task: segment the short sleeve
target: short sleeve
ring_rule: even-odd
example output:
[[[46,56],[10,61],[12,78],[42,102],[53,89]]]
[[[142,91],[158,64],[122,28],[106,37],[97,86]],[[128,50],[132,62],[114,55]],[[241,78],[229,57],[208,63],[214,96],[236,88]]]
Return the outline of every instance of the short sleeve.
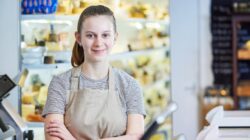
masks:
[[[64,80],[63,80],[59,77],[58,76],[54,76],[51,81],[48,90],[48,94],[47,99],[42,115],[44,117],[48,114],[64,114],[65,110],[66,98],[66,89],[63,81],[66,81]]]
[[[146,115],[144,106],[143,93],[143,92],[139,84],[136,80],[132,79],[133,80],[130,80],[127,88],[126,88],[127,90],[125,96],[126,103],[127,109],[127,113],[130,114],[141,114],[145,117]]]

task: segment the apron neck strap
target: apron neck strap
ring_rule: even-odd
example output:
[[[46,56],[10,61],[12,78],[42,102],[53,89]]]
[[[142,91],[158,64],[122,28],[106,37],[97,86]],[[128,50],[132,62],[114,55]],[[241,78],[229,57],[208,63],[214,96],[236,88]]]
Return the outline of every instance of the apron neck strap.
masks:
[[[82,65],[79,66],[75,68],[74,67],[72,71],[71,82],[71,90],[78,90],[79,88],[79,78],[81,74],[82,69]],[[115,81],[114,76],[111,65],[109,68],[108,75],[108,85],[109,91],[115,91],[115,84],[114,80]]]
[[[111,65],[109,68],[108,77],[108,82],[109,86],[108,84],[109,92],[110,93],[112,92],[115,91],[115,80],[114,76]]]
[[[82,65],[79,66],[75,68],[74,67],[72,71],[71,82],[71,90],[78,90],[79,88],[79,77],[81,73]]]

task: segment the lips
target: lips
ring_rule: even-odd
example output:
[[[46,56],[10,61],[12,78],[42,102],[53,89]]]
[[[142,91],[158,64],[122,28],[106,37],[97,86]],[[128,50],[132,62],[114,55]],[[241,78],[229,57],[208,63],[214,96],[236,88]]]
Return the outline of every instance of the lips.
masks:
[[[106,52],[106,50],[105,49],[99,50],[93,50],[92,48],[92,52],[94,52],[96,54],[102,54]]]

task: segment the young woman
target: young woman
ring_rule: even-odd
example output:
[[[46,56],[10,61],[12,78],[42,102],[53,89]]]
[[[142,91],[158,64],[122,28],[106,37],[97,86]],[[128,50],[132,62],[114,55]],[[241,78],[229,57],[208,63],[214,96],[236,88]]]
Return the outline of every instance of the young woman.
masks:
[[[115,43],[117,37],[116,22],[112,11],[108,8],[101,5],[91,6],[85,9],[80,16],[78,23],[77,30],[75,34],[76,40],[73,50],[72,59],[71,63],[74,68],[57,76],[54,76],[50,84],[47,101],[42,115],[45,117],[45,136],[47,140],[55,140],[59,139],[68,140],[97,139],[118,140],[126,139],[131,140],[140,138],[144,131],[144,118],[145,114],[142,91],[138,84],[131,76],[120,70],[113,68],[109,65],[108,56]]]

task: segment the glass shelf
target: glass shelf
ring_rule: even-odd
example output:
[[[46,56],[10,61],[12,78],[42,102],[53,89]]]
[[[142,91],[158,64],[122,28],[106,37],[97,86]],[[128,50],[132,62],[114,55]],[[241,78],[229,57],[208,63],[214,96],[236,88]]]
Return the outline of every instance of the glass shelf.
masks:
[[[108,58],[112,61],[113,60],[117,60],[121,59],[134,57],[142,55],[149,55],[153,53],[154,52],[158,51],[167,52],[169,51],[169,47],[160,47],[156,48],[148,49],[143,50],[133,51],[124,52],[115,54],[110,54],[112,55]],[[47,64],[22,64],[22,68],[33,69],[55,69],[62,65],[71,66],[71,63],[69,62],[65,62],[67,63],[63,63]],[[71,53],[71,51],[57,51],[53,52],[46,52],[50,54],[57,55],[59,53]]]
[[[169,18],[163,20],[155,19],[151,19],[137,18],[126,18],[128,19],[124,19],[129,22],[133,22],[148,23],[155,23],[164,24],[168,25],[169,23]]]
[[[71,15],[49,14],[33,14],[28,15],[21,15],[21,20],[24,21],[32,21],[47,20],[52,20],[69,21],[76,21],[78,20],[80,15],[79,14]],[[155,23],[164,24],[168,25],[169,23],[169,18],[163,19],[164,20],[154,19],[137,18],[125,18],[117,17],[117,20],[121,20],[129,22],[133,22],[146,23]]]
[[[32,69],[54,69],[58,68],[58,67],[63,65],[70,66],[71,66],[71,63],[57,63],[55,64],[22,64],[22,68],[25,69],[23,68]]]
[[[60,20],[65,21],[65,20],[67,21],[78,20],[79,16],[80,15],[64,15],[48,14],[32,14],[34,15],[30,14],[32,15],[21,15],[21,19],[22,21],[35,20]]]
[[[110,56],[110,60],[114,60],[128,58],[137,56],[142,55],[149,55],[153,53],[151,52],[158,51],[163,51],[167,52],[169,51],[169,47],[157,47],[159,48],[145,49],[146,50],[131,51],[119,53],[113,54]]]

